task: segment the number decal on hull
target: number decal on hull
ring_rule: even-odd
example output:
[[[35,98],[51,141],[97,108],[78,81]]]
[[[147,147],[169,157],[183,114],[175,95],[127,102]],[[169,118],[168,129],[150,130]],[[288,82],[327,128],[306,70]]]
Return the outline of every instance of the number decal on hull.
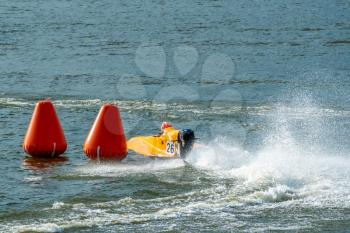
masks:
[[[166,153],[172,155],[176,154],[175,153],[175,146],[174,142],[168,141],[166,143]]]

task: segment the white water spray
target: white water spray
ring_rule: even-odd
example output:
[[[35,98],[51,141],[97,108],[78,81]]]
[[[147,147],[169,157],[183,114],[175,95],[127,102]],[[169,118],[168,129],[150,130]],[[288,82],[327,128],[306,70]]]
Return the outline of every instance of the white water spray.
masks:
[[[266,115],[270,125],[268,133],[256,152],[250,153],[239,147],[219,143],[217,139],[204,148],[198,148],[188,157],[188,162],[200,169],[207,171],[214,176],[222,176],[240,181],[238,188],[246,191],[246,200],[251,201],[276,202],[291,200],[301,200],[315,205],[320,203],[324,204],[343,205],[350,202],[350,158],[345,154],[327,147],[327,139],[325,132],[336,129],[327,128],[329,120],[324,118],[320,113],[320,109],[307,99],[297,98],[298,104],[292,107],[277,106],[274,111]]]

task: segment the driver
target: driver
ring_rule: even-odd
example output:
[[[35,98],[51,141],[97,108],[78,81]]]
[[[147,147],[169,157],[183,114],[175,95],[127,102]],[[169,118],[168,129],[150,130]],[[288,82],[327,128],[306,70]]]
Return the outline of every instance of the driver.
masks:
[[[163,122],[161,126],[161,134],[164,134],[166,130],[165,129],[174,127],[172,126],[173,125],[168,122]]]

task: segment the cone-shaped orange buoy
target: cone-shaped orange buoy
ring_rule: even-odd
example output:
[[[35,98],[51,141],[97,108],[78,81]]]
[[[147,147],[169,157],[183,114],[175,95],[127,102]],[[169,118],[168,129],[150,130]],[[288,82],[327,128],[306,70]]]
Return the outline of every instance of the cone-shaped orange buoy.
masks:
[[[111,104],[104,104],[101,108],[99,113],[88,135],[84,144],[84,152],[90,159],[105,160],[122,160],[126,157],[127,153],[127,146],[121,119],[119,111],[117,107]]]
[[[61,154],[64,153],[67,148],[66,140],[54,107],[50,100],[43,100],[45,101],[40,101],[36,104],[33,115],[31,120],[24,140],[23,147],[24,151],[28,154],[34,157],[49,158],[56,157]]]

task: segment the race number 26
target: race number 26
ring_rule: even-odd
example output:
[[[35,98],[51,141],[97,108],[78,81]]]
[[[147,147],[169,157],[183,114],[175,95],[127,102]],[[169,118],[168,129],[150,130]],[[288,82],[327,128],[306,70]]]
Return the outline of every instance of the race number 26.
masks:
[[[169,154],[174,155],[175,153],[175,147],[174,142],[167,142],[166,145],[166,152]]]

